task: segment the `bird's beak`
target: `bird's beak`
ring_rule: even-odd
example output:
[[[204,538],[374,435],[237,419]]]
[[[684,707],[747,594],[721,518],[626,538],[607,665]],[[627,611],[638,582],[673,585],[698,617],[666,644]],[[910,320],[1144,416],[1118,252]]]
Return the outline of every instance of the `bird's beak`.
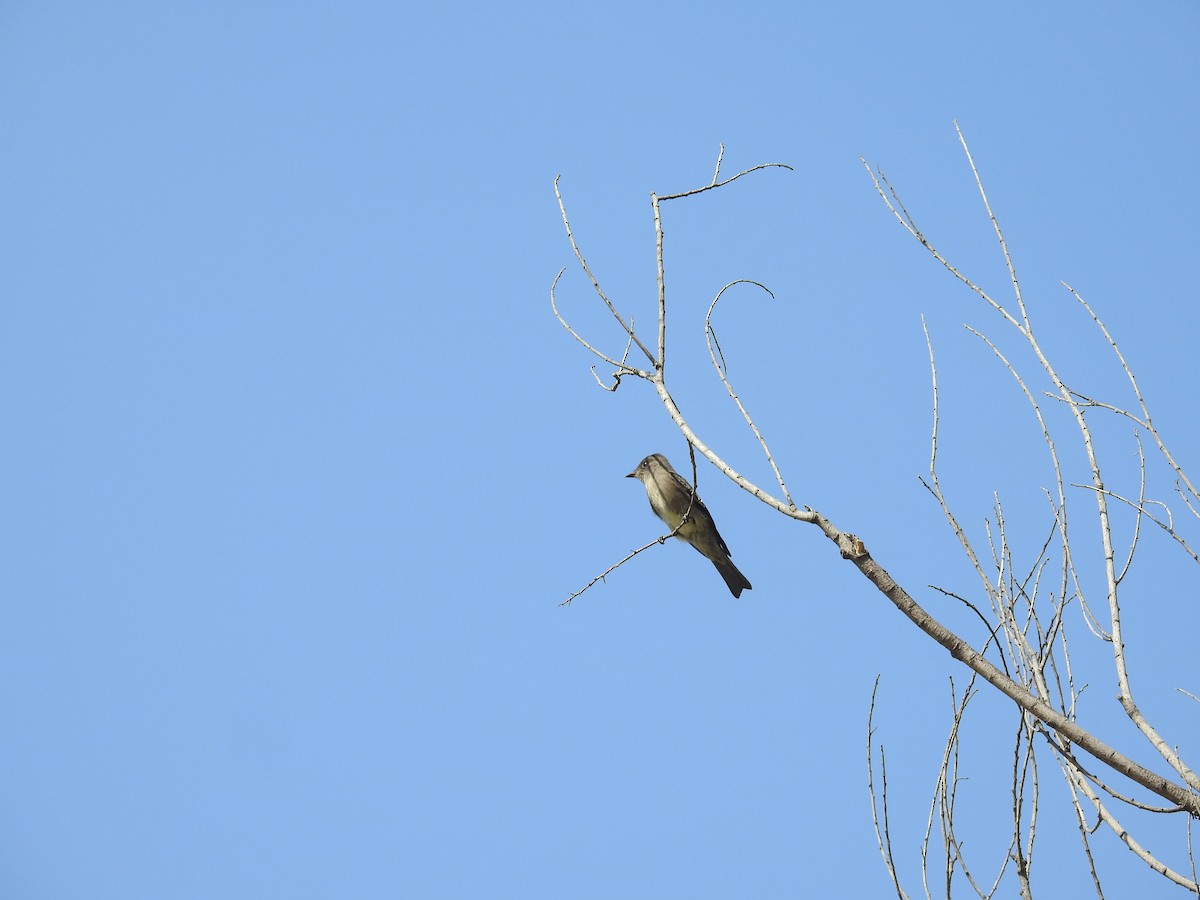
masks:
[[[634,472],[629,473],[625,476],[623,477],[632,478],[637,478],[637,474],[635,470]]]

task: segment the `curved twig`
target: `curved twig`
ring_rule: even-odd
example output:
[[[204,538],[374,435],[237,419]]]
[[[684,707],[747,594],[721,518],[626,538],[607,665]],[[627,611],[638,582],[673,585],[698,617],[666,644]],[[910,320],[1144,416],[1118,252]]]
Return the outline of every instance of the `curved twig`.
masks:
[[[715,332],[711,319],[716,306],[727,289],[739,284],[749,284],[760,288],[774,299],[775,295],[769,288],[759,282],[747,279],[739,279],[725,285],[714,298],[705,317],[706,342],[714,368],[726,389],[754,434],[772,468],[783,495],[790,507],[795,508],[794,503],[772,454],[763,436],[728,379],[726,361]]]

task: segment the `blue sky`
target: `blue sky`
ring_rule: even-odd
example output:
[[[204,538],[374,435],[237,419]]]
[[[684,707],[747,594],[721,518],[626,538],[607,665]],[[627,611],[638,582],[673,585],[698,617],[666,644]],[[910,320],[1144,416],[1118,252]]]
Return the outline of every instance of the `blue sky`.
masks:
[[[0,893],[19,898],[885,896],[889,885],[873,844],[865,779],[865,715],[876,674],[903,870],[915,891],[917,849],[947,722],[948,677],[965,675],[877,595],[814,529],[785,521],[704,469],[700,489],[754,590],[733,602],[712,569],[684,545],[644,554],[565,610],[556,604],[660,528],[628,471],[648,452],[665,452],[682,469],[686,450],[647,386],[597,391],[587,357],[550,315],[548,285],[570,256],[551,187],[557,173],[585,254],[617,304],[647,324],[653,315],[654,257],[648,198],[705,184],[723,141],[726,173],[769,161],[793,165],[665,209],[676,397],[707,442],[765,487],[771,474],[706,364],[702,312],[723,283],[753,277],[777,295],[734,294],[719,320],[732,379],[771,442],[795,497],[863,537],[877,559],[937,614],[959,613],[925,585],[973,587],[942,520],[917,480],[928,468],[929,392],[923,314],[943,365],[945,476],[977,530],[999,489],[1020,513],[1040,504],[1039,440],[1004,374],[959,323],[995,329],[998,320],[919,251],[876,198],[859,156],[883,167],[937,247],[1001,295],[1007,281],[952,126],[963,126],[1050,344],[1082,384],[1118,389],[1106,351],[1057,282],[1079,288],[1116,333],[1182,462],[1197,460],[1194,275],[1200,12],[1193,3],[830,4],[705,8],[681,4],[458,6],[417,10],[390,3],[13,3],[0,10],[0,413],[3,423],[0,601]],[[1194,736],[1195,664],[1172,634],[1196,632],[1194,589],[1149,550],[1128,634],[1156,715]],[[1001,778],[1013,714],[984,696],[961,808],[982,855],[1006,806]],[[1041,884],[1054,895],[1087,879],[1076,840],[1051,828],[1063,799],[1048,764]],[[1114,711],[1115,684],[1101,663],[1085,717],[1138,759],[1150,753]],[[608,349],[620,346],[579,272],[569,269],[559,289],[566,314]],[[1104,834],[1096,839],[1115,895],[1173,896]],[[1178,866],[1176,831],[1162,833],[1163,852]]]

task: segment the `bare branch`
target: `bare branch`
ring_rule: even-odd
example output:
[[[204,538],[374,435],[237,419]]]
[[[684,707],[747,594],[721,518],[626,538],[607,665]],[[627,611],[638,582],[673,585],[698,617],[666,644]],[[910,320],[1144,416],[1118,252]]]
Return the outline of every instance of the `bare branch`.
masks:
[[[882,744],[879,749],[882,784],[881,791],[877,794],[874,783],[873,715],[880,678],[877,674],[872,692],[867,725],[867,760],[868,784],[871,803],[872,818],[879,851],[891,878],[898,897],[902,900],[907,900],[907,895],[901,887],[895,867],[888,821],[886,761]],[[882,818],[882,831],[880,822]]]
[[[1121,823],[1092,788],[1087,778],[1079,776],[1067,755],[1060,754],[1059,758],[1066,767],[1068,772],[1073,774],[1072,782],[1091,802],[1101,821],[1136,855],[1148,866],[1171,881],[1193,892],[1200,892],[1200,885],[1166,865],[1149,852]]]
[[[936,363],[930,335],[923,315],[922,326],[925,337],[930,364],[932,396],[932,430],[929,469],[930,483],[922,482],[938,502],[963,550],[987,591],[989,583],[973,547],[950,507],[940,485],[937,472],[938,441],[939,429],[939,400]]]
[[[616,374],[629,374],[644,378],[650,378],[649,374],[629,366],[622,361],[614,360],[593,346],[576,331],[565,319],[561,314],[558,308],[556,296],[556,290],[558,282],[565,271],[565,266],[555,278],[551,286],[550,293],[551,306],[555,316],[564,327],[579,343],[596,356],[618,369]],[[630,328],[630,336],[633,340],[633,333]]]
[[[590,281],[597,295],[628,336],[643,352],[651,363],[655,363],[655,358],[636,335],[631,323],[627,325],[601,287],[582,254],[574,236],[558,185],[561,176],[556,176],[554,183],[554,190],[568,239],[577,260]],[[551,299],[555,314],[561,322],[576,339],[596,355],[615,366],[619,364],[591,346],[568,325],[558,311],[555,299],[554,288],[562,274],[562,270],[555,279],[551,291]],[[640,377],[649,377],[646,373],[633,369],[629,369],[630,374],[636,374]]]
[[[1023,332],[1023,326],[999,303],[992,298],[979,286],[965,276],[938,251],[933,246],[917,227],[908,212],[900,201],[899,197],[881,170],[874,170],[861,156],[860,159],[872,180],[879,195],[900,224],[948,271],[1004,317],[1011,325]]]
[[[1114,339],[1103,322],[1080,294],[1066,282],[1060,282],[1082,306],[1092,319],[1110,345],[1130,383],[1133,392],[1142,411],[1142,419],[1138,420],[1152,436],[1160,452],[1181,483],[1186,487],[1188,492],[1193,499],[1200,501],[1200,493],[1187,476],[1162,441],[1157,429],[1152,423],[1149,410],[1133,373]]]
[[[1014,295],[1021,318],[1019,322],[985,292],[942,257],[916,228],[906,210],[902,214],[889,195],[896,195],[883,177],[866,166],[879,194],[898,221],[948,270],[993,308],[1000,312],[1026,341],[1061,399],[1066,402],[1074,416],[1091,470],[1102,542],[1114,663],[1119,684],[1119,700],[1130,718],[1156,749],[1194,791],[1200,788],[1200,780],[1171,750],[1169,746],[1141,713],[1133,699],[1125,656],[1111,526],[1102,477],[1091,432],[1084,416],[1084,411],[1045,354],[1033,332],[1005,238],[983,187],[982,180],[962,133],[956,124],[956,128],[986,211],[1000,244],[1001,252],[1013,282]],[[1200,815],[1200,800],[1179,784],[1162,796],[1185,805],[1193,815]],[[1057,725],[1026,706],[1065,737],[1070,737]],[[1190,799],[1181,802],[1177,792]],[[921,621],[913,619],[921,627]]]
[[[691,197],[718,188],[725,186],[747,175],[764,169],[777,168],[789,171],[794,171],[792,166],[781,163],[774,163],[760,164],[746,169],[723,181],[719,181],[720,167],[723,159],[724,147],[722,143],[719,147],[718,159],[712,181],[703,187],[691,189],[680,193],[659,196],[655,198],[660,202]]]
[[[1148,519],[1156,525],[1181,547],[1195,562],[1200,563],[1200,556],[1175,529],[1171,519],[1170,508],[1160,501],[1150,501],[1142,499],[1134,500],[1125,497],[1111,490],[1103,489],[1103,493],[1135,510],[1139,519],[1144,518]],[[1166,522],[1160,519],[1146,509],[1147,505],[1159,506],[1163,509],[1167,517]],[[1074,484],[1071,486],[1086,490],[1096,490],[1093,485]]]
[[[1038,340],[1009,246],[959,123],[954,126],[1010,279],[1012,299],[998,301],[933,247],[882,171],[863,162],[879,196],[900,224],[938,263],[1011,326],[1050,383],[1045,393],[999,349],[998,342],[969,327],[992,351],[1024,394],[1046,447],[1054,486],[1042,488],[1048,508],[1047,529],[1029,552],[1011,527],[997,491],[992,516],[984,521],[990,557],[987,569],[939,483],[939,376],[928,328],[922,318],[930,361],[933,409],[928,480],[921,481],[936,501],[975,572],[986,601],[975,603],[946,589],[934,589],[965,604],[984,624],[987,636],[979,650],[934,618],[872,557],[861,537],[841,530],[816,508],[795,505],[769,446],[733,385],[713,321],[717,304],[734,285],[751,284],[774,296],[763,284],[747,279],[732,280],[717,292],[705,316],[706,342],[715,371],[766,455],[782,495],[773,496],[737,472],[690,428],[666,381],[667,295],[662,202],[695,196],[777,164],[755,166],[722,181],[723,144],[709,183],[677,194],[650,194],[656,248],[658,325],[656,347],[649,351],[602,291],[576,244],[556,182],[555,190],[571,247],[599,297],[628,338],[620,360],[605,355],[585,340],[559,314],[553,286],[550,300],[560,322],[587,350],[614,367],[610,391],[628,374],[651,381],[667,413],[689,444],[694,501],[698,476],[695,454],[697,450],[724,475],[771,508],[792,519],[814,524],[908,619],[974,673],[960,701],[951,683],[952,719],[921,852],[926,895],[931,866],[943,870],[944,891],[950,896],[958,869],[979,897],[994,897],[1010,871],[1024,897],[1031,897],[1035,841],[1038,831],[1040,771],[1036,751],[1053,753],[1069,786],[1083,848],[1097,895],[1104,896],[1089,835],[1103,823],[1153,870],[1190,889],[1196,889],[1190,841],[1191,818],[1200,821],[1200,779],[1143,715],[1134,700],[1126,656],[1120,594],[1143,540],[1156,533],[1142,522],[1153,522],[1199,563],[1186,538],[1177,532],[1170,507],[1147,495],[1152,481],[1140,432],[1150,434],[1187,509],[1200,518],[1200,495],[1169,452],[1156,429],[1132,372],[1106,327],[1073,288],[1067,287],[1108,341],[1137,398],[1132,410],[1086,397],[1068,386]],[[975,877],[955,828],[961,730],[977,676],[1016,703],[1019,716],[1012,746],[1011,791],[1012,836],[993,885]],[[1079,724],[1077,715],[1087,684],[1076,676],[1069,650],[1066,610],[1077,600],[1088,629],[1110,645],[1120,701],[1127,715],[1181,780],[1170,779],[1134,761]],[[1162,814],[1185,813],[1192,879],[1170,868],[1127,832],[1113,812],[1119,808]],[[1087,414],[1094,408],[1125,416],[1136,424],[1139,473],[1137,491],[1105,484],[1106,465]],[[878,678],[868,718],[868,777],[877,843],[898,897],[906,897],[898,877],[888,823],[886,762],[879,747],[882,788],[876,792],[873,718]],[[1090,476],[1082,485],[1064,479],[1056,419],[1042,414],[1046,395],[1071,413]],[[1082,494],[1067,487],[1090,491],[1101,541],[1096,560],[1103,578],[1086,568],[1088,556],[1070,540]],[[1107,783],[1083,767],[1079,749],[1169,803],[1158,807]],[[1133,512],[1132,530],[1119,565],[1114,545],[1114,525],[1125,522],[1124,507]],[[1092,609],[1082,586],[1103,583],[1107,604]],[[945,858],[933,861],[929,853],[935,815],[940,829]],[[635,343],[652,363],[649,370],[631,368],[627,358]],[[651,545],[652,541],[597,577],[584,590]],[[1033,739],[1038,732],[1048,738],[1045,746]]]
[[[636,549],[587,583],[584,587],[573,593],[565,600],[557,605],[562,606],[568,606],[578,597],[599,582],[606,580],[606,576],[633,558],[651,547],[663,542],[670,534],[655,539]]]
[[[727,367],[724,355],[721,350],[711,318],[718,302],[728,288],[741,284],[750,284],[760,288],[773,298],[774,294],[770,289],[758,282],[745,279],[739,279],[723,286],[711,303],[705,318],[706,340],[712,363],[727,391],[733,400],[757,439],[775,475],[784,497],[791,508],[795,507],[782,475],[763,436],[727,378]]]

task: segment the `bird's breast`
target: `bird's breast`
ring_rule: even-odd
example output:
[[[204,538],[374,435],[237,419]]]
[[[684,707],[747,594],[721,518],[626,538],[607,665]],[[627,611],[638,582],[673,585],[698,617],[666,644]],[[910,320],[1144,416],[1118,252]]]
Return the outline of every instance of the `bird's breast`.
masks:
[[[646,485],[647,493],[650,504],[655,514],[673,529],[677,527],[682,519],[681,515],[673,514],[655,480],[651,479]]]

